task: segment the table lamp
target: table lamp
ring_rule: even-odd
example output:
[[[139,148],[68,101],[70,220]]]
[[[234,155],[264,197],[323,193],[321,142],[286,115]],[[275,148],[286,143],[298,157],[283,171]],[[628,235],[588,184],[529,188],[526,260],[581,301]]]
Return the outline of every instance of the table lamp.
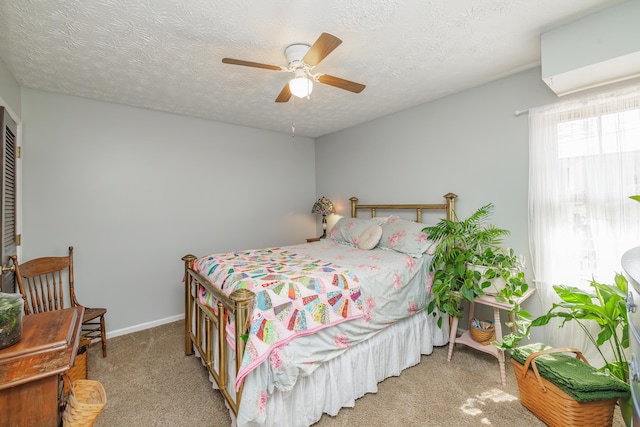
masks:
[[[326,216],[332,213],[335,213],[335,208],[333,204],[330,200],[323,196],[314,203],[311,213],[318,214],[322,214],[322,223],[323,233],[320,238],[326,238],[326,231],[327,225]]]

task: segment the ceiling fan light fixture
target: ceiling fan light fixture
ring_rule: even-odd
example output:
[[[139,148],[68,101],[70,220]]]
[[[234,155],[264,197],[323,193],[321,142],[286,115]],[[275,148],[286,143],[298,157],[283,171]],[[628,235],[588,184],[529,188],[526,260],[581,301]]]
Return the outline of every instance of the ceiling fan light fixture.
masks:
[[[306,77],[302,77],[296,76],[294,79],[290,80],[289,85],[290,92],[295,96],[300,98],[304,98],[309,96],[312,92],[313,88],[313,82]]]

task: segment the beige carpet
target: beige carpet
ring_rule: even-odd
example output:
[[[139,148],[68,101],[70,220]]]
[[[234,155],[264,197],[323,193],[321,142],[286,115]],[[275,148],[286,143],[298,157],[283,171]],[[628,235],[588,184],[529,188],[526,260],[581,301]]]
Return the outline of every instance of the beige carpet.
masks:
[[[534,426],[545,425],[519,403],[519,393],[512,366],[507,365],[507,387],[501,385],[497,359],[462,345],[457,345],[452,361],[446,362],[447,348],[436,348],[432,355],[423,356],[420,364],[406,370],[398,377],[389,378],[380,384],[378,393],[367,395],[356,401],[356,408],[343,408],[336,417],[325,415],[315,426],[321,427],[354,426]],[[184,356],[183,322],[177,322],[108,340],[108,357],[103,360],[99,346],[91,347],[88,358],[89,378],[101,381],[107,392],[107,405],[94,425],[98,427],[142,426],[220,426],[229,427],[231,423],[221,395],[211,387],[206,370],[195,356]],[[617,408],[613,426],[624,427]]]

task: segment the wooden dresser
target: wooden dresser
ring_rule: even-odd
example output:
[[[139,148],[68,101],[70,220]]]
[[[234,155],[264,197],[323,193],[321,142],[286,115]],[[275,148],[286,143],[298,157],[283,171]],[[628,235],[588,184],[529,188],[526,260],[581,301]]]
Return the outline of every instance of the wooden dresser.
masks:
[[[60,374],[64,373],[73,365],[78,346],[84,307],[77,307],[55,311],[24,316],[22,335],[19,342],[0,351],[0,426],[25,427],[58,427],[61,423],[60,403],[62,398]]]

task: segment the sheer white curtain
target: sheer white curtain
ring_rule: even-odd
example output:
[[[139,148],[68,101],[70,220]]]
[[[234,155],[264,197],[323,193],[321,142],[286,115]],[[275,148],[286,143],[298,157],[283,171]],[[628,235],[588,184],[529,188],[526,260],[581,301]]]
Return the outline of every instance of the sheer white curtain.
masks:
[[[542,306],[546,312],[558,299],[551,285],[558,284],[587,287],[592,278],[604,283],[613,283],[614,273],[621,272],[620,257],[625,251],[640,244],[640,203],[628,198],[632,195],[640,194],[640,85],[634,85],[607,92],[529,110],[529,234],[533,272]],[[554,327],[557,323],[546,328],[547,344],[558,347],[578,347],[595,366],[601,361],[595,349],[591,349],[583,333],[577,326],[568,324],[561,328]]]

